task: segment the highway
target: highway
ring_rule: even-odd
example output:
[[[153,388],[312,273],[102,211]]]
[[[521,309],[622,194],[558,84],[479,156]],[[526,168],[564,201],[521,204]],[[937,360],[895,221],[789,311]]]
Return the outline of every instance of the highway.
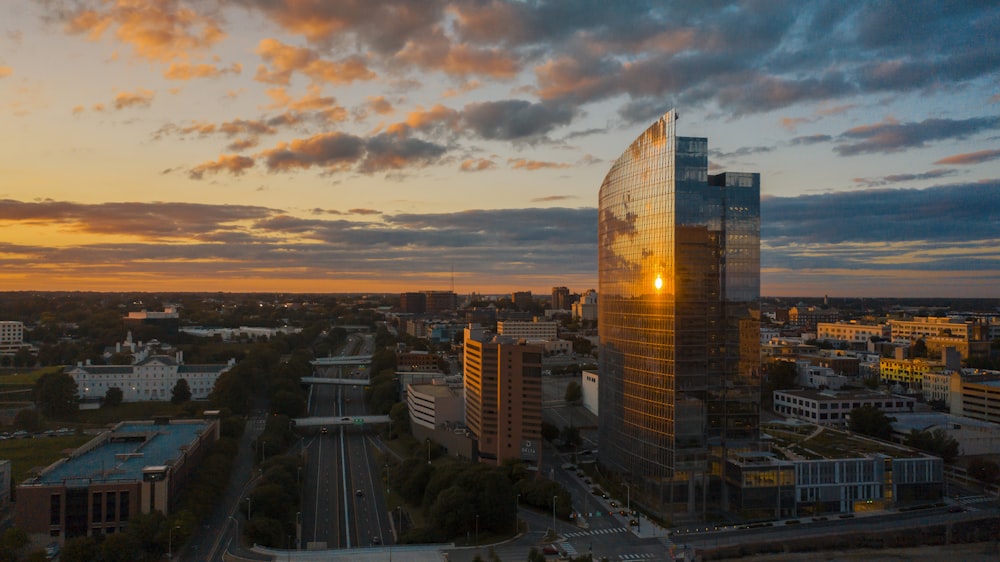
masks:
[[[392,544],[393,539],[379,475],[380,469],[368,444],[368,426],[350,424],[304,429],[306,458],[303,483],[302,526],[299,548],[308,549],[343,549]],[[358,385],[311,385],[309,416],[355,419],[366,415],[362,373],[355,373]],[[343,354],[370,347],[370,338],[352,335],[344,349]]]

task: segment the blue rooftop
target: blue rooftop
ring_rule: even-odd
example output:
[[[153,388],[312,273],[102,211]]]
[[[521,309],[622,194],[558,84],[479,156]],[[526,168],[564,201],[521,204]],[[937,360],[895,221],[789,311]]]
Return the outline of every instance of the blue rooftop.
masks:
[[[196,421],[176,424],[160,425],[149,423],[126,422],[103,436],[104,442],[88,451],[81,453],[74,452],[70,458],[43,473],[32,483],[43,484],[55,484],[71,480],[87,480],[94,482],[120,480],[141,480],[143,467],[171,465],[181,455],[181,447],[192,445],[207,426],[206,422]]]

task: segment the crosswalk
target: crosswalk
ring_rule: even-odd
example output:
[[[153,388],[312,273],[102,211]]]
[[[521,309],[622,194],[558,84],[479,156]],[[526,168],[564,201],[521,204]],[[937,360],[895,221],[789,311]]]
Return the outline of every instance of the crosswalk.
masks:
[[[648,553],[639,553],[637,554],[622,554],[618,555],[618,559],[623,561],[627,561],[650,560],[654,559],[658,556],[656,554]]]
[[[991,496],[983,495],[976,496],[966,496],[958,498],[957,500],[959,504],[964,506],[972,504],[984,502],[994,500],[995,498]]]
[[[589,536],[609,534],[624,533],[628,531],[628,528],[624,527],[620,527],[616,528],[612,528],[598,529],[585,531],[566,533],[562,534],[566,538],[576,538]]]
[[[559,545],[561,551],[564,552],[571,557],[574,558],[578,556],[578,553],[574,547],[568,542],[560,542]]]

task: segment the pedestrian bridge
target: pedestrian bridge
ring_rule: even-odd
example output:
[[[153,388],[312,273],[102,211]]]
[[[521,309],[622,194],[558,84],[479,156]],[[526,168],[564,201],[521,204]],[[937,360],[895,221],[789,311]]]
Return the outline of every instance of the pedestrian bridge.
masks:
[[[296,427],[339,426],[362,426],[371,424],[390,423],[390,418],[386,415],[356,415],[354,416],[316,417],[297,418],[293,419]]]
[[[372,355],[357,355],[355,356],[342,356],[324,357],[316,359],[310,362],[314,367],[344,366],[355,365],[370,365],[372,360]]]
[[[357,385],[359,384],[366,385],[370,384],[370,379],[350,378],[314,377],[303,377],[300,379],[303,384],[321,384],[344,385]]]

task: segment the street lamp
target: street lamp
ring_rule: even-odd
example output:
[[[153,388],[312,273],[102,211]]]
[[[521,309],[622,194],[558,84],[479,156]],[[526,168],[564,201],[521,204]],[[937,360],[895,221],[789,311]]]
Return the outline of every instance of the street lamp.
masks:
[[[247,500],[248,506],[248,511],[247,516],[248,522],[251,520],[252,516],[252,497],[248,495],[245,499]]]
[[[557,531],[556,530],[556,500],[557,496],[553,496],[552,507],[553,518],[552,527],[553,532]]]
[[[630,501],[630,487],[628,484],[624,484],[627,490],[627,510],[629,514],[631,514]]]
[[[515,511],[514,524],[515,522],[514,531],[515,535],[517,534],[519,529],[518,526],[518,514],[519,502],[520,494],[517,493],[515,503]]]
[[[179,526],[174,526],[169,530],[168,535],[168,560],[172,560],[172,535],[173,531],[180,528]]]
[[[476,514],[475,535],[475,544],[478,548],[478,539],[479,519],[479,514]]]

